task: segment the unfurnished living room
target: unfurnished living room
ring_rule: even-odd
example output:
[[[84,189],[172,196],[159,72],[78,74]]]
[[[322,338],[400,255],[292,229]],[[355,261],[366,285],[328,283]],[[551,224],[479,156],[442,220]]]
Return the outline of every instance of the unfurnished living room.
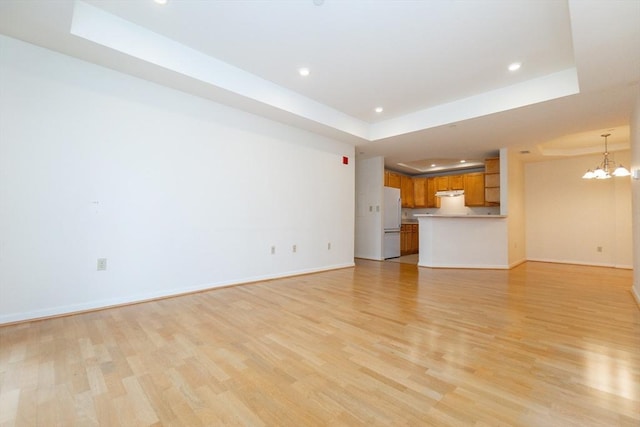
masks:
[[[387,1],[339,0],[196,1],[192,0],[0,0],[0,426],[640,426],[640,0]]]

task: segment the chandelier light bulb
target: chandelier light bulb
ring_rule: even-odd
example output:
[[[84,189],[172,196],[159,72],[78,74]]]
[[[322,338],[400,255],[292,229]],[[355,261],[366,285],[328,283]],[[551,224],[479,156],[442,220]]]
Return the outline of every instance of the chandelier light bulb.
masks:
[[[610,177],[608,173],[603,169],[600,167],[599,167],[593,172],[594,174],[595,179],[606,179]]]
[[[625,168],[621,163],[615,170],[612,174],[613,176],[620,177],[624,177],[629,176],[631,175],[630,171]]]
[[[595,178],[595,174],[593,170],[589,169],[582,177],[584,179],[591,179]]]

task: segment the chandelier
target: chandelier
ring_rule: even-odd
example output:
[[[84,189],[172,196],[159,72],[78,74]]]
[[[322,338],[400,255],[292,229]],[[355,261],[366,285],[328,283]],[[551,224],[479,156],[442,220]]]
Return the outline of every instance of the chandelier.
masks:
[[[609,159],[609,154],[607,144],[607,137],[611,135],[609,134],[600,135],[605,138],[605,148],[603,161],[593,170],[589,169],[582,177],[584,179],[607,179],[613,176],[620,177],[629,176],[630,172],[621,164],[616,165],[614,161]]]

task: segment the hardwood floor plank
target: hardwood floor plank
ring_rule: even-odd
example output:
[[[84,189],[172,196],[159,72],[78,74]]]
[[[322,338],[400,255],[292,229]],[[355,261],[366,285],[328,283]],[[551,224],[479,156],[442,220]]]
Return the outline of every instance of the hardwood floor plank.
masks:
[[[415,265],[357,260],[356,267],[215,290],[145,303],[59,318],[0,327],[0,426],[98,425],[281,426],[425,426],[635,426],[640,425],[640,310],[630,294],[632,271],[604,268],[527,262],[511,270],[467,270],[419,268]]]

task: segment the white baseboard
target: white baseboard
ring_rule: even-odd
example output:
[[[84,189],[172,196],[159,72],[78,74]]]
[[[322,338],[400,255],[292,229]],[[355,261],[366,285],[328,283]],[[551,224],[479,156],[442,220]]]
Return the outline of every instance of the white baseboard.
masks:
[[[373,256],[359,256],[357,255],[353,258],[360,259],[376,261],[384,261],[384,258],[377,257]]]
[[[338,264],[322,267],[290,271],[277,274],[266,275],[249,277],[241,280],[217,282],[198,285],[191,287],[160,291],[117,298],[108,299],[48,308],[33,311],[0,315],[0,325],[21,322],[30,321],[75,314],[131,304],[172,297],[224,287],[251,283],[275,279],[289,277],[345,268],[352,267],[356,264],[353,262],[349,263]]]
[[[422,267],[433,268],[438,268],[461,269],[510,269],[509,265],[478,265],[462,264],[430,265],[422,264],[418,263],[418,266]]]
[[[587,262],[580,260],[551,259],[543,258],[527,258],[526,262],[527,261],[536,262],[542,262],[563,264],[580,265],[601,267],[605,267],[623,269],[633,269],[633,265],[617,265],[609,263],[597,263]]]

